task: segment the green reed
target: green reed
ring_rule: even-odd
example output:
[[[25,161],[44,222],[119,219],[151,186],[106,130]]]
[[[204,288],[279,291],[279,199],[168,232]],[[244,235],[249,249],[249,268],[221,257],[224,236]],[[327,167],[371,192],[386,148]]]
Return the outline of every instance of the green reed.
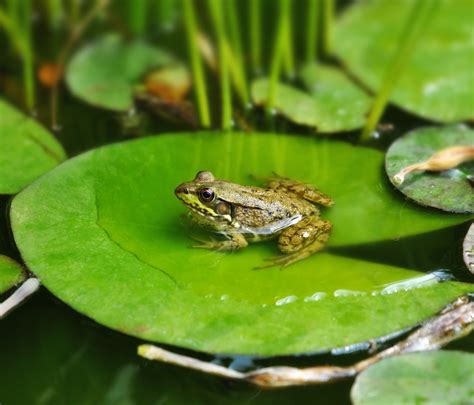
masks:
[[[20,57],[22,64],[22,78],[25,96],[25,104],[28,110],[33,111],[36,100],[36,96],[33,55],[32,42],[32,23],[31,19],[32,13],[32,0],[15,1],[11,0],[6,2],[6,9],[0,7],[0,25],[5,31],[12,45]]]
[[[416,0],[410,12],[402,32],[397,49],[392,59],[387,68],[379,89],[375,97],[364,128],[361,134],[361,141],[368,141],[374,132],[389,100],[390,95],[396,83],[410,59],[418,41],[422,36],[424,31],[431,20],[439,0],[433,0],[429,1],[421,0]]]
[[[232,127],[232,99],[230,83],[229,66],[229,51],[225,28],[223,4],[221,0],[208,0],[208,5],[210,13],[214,26],[216,34],[218,46],[219,70],[220,79],[221,101],[221,125],[223,129],[227,130]]]
[[[209,127],[211,123],[209,106],[209,102],[206,90],[206,80],[204,72],[202,59],[198,48],[197,37],[199,34],[197,27],[195,8],[194,1],[188,0],[182,0],[184,15],[184,20],[186,31],[194,83],[198,109],[201,125],[204,127]]]
[[[320,0],[322,9],[321,11],[322,15],[323,30],[322,31],[322,53],[326,58],[331,54],[332,46],[332,41],[334,21],[334,0]]]
[[[148,0],[128,0],[128,21],[129,27],[131,31],[134,35],[142,36],[145,32],[146,28],[148,8],[147,6]]]
[[[295,75],[295,54],[293,36],[292,10],[292,1],[290,1],[286,11],[285,19],[286,19],[284,38],[284,47],[285,49],[283,59],[283,64],[285,73],[287,77],[293,78]]]
[[[287,46],[289,26],[289,18],[291,14],[290,6],[291,6],[290,0],[280,0],[279,5],[279,16],[274,47],[270,63],[270,73],[268,91],[266,108],[268,113],[271,113],[274,107],[275,99],[279,80],[282,69],[283,61],[285,56],[285,46]]]
[[[261,49],[261,0],[248,0],[249,8],[249,28],[250,32],[249,36],[250,40],[250,49],[251,63],[255,74],[259,74],[262,72]]]
[[[306,62],[309,63],[316,61],[317,57],[318,44],[319,34],[319,26],[320,6],[321,0],[308,0],[307,19],[306,44]]]
[[[230,41],[227,41],[227,37],[224,38],[227,51],[230,73],[238,94],[244,106],[248,106],[249,102],[248,86],[245,68],[243,58],[243,51],[241,33],[239,27],[239,15],[236,0],[228,0],[224,9],[227,24],[229,28],[229,35]]]

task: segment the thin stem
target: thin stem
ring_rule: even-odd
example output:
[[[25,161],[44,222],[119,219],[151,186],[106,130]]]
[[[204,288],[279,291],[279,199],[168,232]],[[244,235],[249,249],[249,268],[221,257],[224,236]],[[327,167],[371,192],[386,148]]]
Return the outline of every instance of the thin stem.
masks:
[[[226,39],[226,49],[229,65],[230,73],[238,94],[244,106],[247,106],[249,102],[248,87],[246,75],[243,58],[241,34],[239,28],[239,21],[236,0],[229,0],[226,7],[224,9],[228,22],[230,35],[230,44]]]
[[[208,0],[209,9],[216,33],[218,45],[219,67],[220,81],[222,112],[221,124],[223,129],[230,129],[232,125],[232,105],[230,83],[229,77],[228,50],[226,44],[226,35],[224,27],[224,14],[221,0]]]
[[[206,82],[203,69],[203,65],[197,43],[197,38],[198,34],[196,21],[194,0],[183,0],[184,16],[188,42],[192,70],[194,79],[198,109],[202,127],[209,127],[211,122],[209,108],[209,103],[206,91]]]
[[[322,2],[323,31],[322,34],[322,54],[326,57],[330,56],[332,48],[332,42],[334,19],[334,0],[321,0]]]
[[[419,39],[422,35],[438,4],[438,0],[427,1],[421,0],[417,0],[414,4],[403,29],[398,47],[392,60],[388,66],[383,79],[379,90],[373,102],[372,107],[361,135],[361,141],[368,141],[376,128],[388,102],[391,93],[396,83],[407,64]]]
[[[48,16],[48,20],[50,28],[50,29],[55,30],[58,28],[61,22],[63,14],[63,10],[62,1],[60,0],[47,0],[46,3],[46,7]]]
[[[250,45],[251,61],[254,72],[257,74],[261,73],[262,68],[261,61],[261,0],[249,0],[249,11]]]
[[[56,63],[58,72],[63,73],[65,65],[71,51],[76,43],[81,37],[90,24],[101,11],[109,5],[110,0],[95,0],[94,5],[81,21],[77,22],[72,28],[67,41],[64,47],[58,56]],[[50,103],[51,107],[51,126],[55,131],[59,128],[57,119],[58,113],[59,80],[51,89]]]
[[[306,59],[307,63],[315,62],[317,59],[318,39],[319,29],[318,31],[319,24],[320,6],[321,0],[309,0],[307,19],[306,52]]]
[[[285,36],[287,29],[287,25],[288,21],[287,17],[290,4],[290,0],[280,0],[279,4],[280,6],[280,10],[275,43],[272,56],[270,68],[270,74],[268,92],[266,107],[267,113],[271,113],[274,107],[275,99],[278,85],[278,81],[280,76],[285,48]]]
[[[292,12],[292,8],[291,6],[292,2],[290,1],[288,6],[285,10],[285,14],[286,24],[285,22],[284,45],[285,50],[284,52],[283,61],[286,75],[291,78],[295,76],[295,67],[294,54],[293,35]]]

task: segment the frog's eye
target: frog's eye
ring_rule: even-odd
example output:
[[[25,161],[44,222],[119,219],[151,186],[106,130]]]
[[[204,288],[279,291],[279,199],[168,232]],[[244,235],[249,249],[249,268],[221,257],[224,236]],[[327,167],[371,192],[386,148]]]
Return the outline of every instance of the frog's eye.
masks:
[[[208,188],[204,188],[200,190],[199,191],[199,197],[202,202],[207,203],[211,202],[214,200],[215,196],[215,194],[212,189]]]

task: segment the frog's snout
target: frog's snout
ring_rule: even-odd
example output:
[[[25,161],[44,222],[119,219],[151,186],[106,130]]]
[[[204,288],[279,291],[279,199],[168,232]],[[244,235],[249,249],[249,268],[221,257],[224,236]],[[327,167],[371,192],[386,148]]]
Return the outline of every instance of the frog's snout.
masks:
[[[182,184],[175,189],[175,193],[178,197],[181,194],[189,194],[189,189],[186,185]]]

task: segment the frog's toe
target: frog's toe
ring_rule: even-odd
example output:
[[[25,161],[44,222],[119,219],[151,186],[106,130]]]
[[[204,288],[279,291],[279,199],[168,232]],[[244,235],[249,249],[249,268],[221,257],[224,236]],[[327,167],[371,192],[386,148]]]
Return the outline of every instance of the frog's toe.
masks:
[[[199,243],[190,246],[191,248],[208,249],[216,249],[216,245],[220,245],[218,241],[212,238],[206,239],[202,239],[192,235],[190,235],[190,238]]]
[[[280,267],[282,268],[287,266],[293,262],[294,261],[289,261],[289,256],[285,256],[279,255],[280,256],[275,256],[264,259],[265,261],[269,263],[258,266],[253,269],[262,269],[281,266]]]
[[[307,257],[307,255],[303,255],[299,252],[292,254],[275,256],[264,259],[266,261],[271,262],[254,268],[256,269],[261,269],[280,266],[280,268],[284,268],[290,265]]]

